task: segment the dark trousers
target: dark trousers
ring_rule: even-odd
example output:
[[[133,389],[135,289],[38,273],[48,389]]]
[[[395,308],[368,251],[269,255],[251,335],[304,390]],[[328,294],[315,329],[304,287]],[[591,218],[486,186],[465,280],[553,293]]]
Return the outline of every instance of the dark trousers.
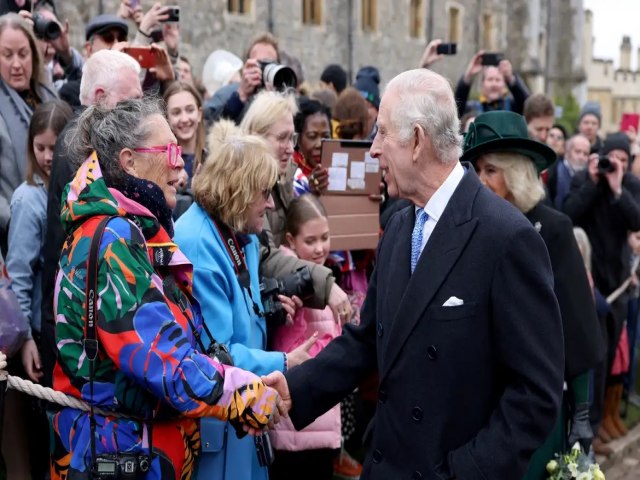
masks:
[[[333,461],[340,450],[324,449],[316,449],[293,452],[291,451],[274,450],[275,459],[269,470],[269,478],[272,480],[297,480],[301,479],[310,480],[331,480],[333,477]]]

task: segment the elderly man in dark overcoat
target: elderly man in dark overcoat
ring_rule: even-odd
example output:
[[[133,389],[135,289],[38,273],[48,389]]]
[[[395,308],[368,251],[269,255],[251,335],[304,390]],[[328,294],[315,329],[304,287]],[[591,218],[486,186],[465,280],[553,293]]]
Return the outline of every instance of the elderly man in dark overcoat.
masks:
[[[378,249],[378,263],[371,279],[359,327],[345,326],[343,335],[329,344],[318,356],[285,374],[273,373],[265,380],[279,389],[295,426],[301,429],[342,399],[371,371],[379,370],[378,407],[372,423],[371,441],[362,478],[379,480],[406,479],[516,480],[522,478],[533,451],[542,444],[557,418],[563,387],[564,359],[562,329],[548,254],[540,235],[518,210],[482,186],[472,168],[459,162],[461,143],[455,100],[448,80],[433,72],[422,69],[404,72],[390,81],[381,102],[377,133],[370,152],[384,174],[390,195],[409,199],[413,204],[391,217]]]

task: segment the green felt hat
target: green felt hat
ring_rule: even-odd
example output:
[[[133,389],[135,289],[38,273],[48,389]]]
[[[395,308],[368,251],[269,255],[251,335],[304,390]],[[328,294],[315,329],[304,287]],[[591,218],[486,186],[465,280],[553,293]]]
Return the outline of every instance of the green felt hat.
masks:
[[[523,155],[532,159],[539,173],[549,167],[556,159],[556,154],[550,147],[543,143],[529,138],[527,127],[524,117],[516,113],[508,111],[493,111],[480,114],[470,126],[464,141],[463,154],[460,160],[474,162],[481,156],[488,153],[505,152],[510,152]]]

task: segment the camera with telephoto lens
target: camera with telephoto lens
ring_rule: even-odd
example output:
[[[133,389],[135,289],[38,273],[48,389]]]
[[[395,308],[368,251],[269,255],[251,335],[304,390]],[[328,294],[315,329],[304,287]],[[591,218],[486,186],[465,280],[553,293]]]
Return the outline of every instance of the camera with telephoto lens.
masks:
[[[290,67],[273,62],[260,61],[259,64],[262,71],[262,87],[269,85],[278,91],[283,91],[288,88],[297,88],[297,77],[294,71]]]
[[[616,167],[615,166],[609,159],[607,156],[600,156],[598,159],[598,173],[604,175],[615,171]]]
[[[95,459],[92,478],[96,480],[121,480],[136,479],[150,470],[151,464],[149,456],[144,454],[126,454],[106,455],[97,455]]]
[[[32,16],[33,24],[34,22],[33,30],[36,37],[42,40],[50,41],[55,40],[60,37],[61,33],[61,27],[56,21],[48,19],[37,13]]]
[[[305,266],[299,269],[295,272],[280,279],[261,277],[260,289],[260,293],[265,316],[267,322],[273,325],[284,325],[286,322],[287,313],[279,300],[278,295],[283,295],[288,297],[297,296],[303,301],[311,297],[314,293],[313,283],[309,268]]]

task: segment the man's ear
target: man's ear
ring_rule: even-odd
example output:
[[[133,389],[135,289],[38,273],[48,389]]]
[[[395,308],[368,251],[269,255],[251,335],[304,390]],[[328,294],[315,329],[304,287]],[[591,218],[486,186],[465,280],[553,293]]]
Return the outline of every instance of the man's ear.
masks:
[[[92,46],[90,41],[86,41],[88,42],[85,42],[84,47],[85,59],[90,57],[92,53]]]
[[[125,148],[120,151],[118,159],[120,165],[125,172],[130,175],[136,176],[135,162],[133,156],[133,152],[130,148]]]
[[[426,133],[423,128],[423,127],[419,125],[415,125],[413,129],[413,136],[411,141],[413,148],[413,152],[412,159],[414,163],[424,156],[425,152],[427,148],[427,140]]]
[[[103,104],[105,100],[106,100],[108,96],[104,88],[98,87],[95,90],[94,94],[94,98],[95,104]]]

